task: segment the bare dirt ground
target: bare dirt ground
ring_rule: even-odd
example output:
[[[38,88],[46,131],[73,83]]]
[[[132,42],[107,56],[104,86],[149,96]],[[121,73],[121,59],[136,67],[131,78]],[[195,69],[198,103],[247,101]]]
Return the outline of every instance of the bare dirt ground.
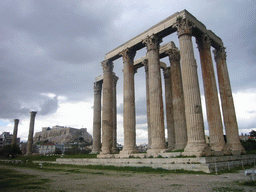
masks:
[[[196,192],[221,191],[221,192],[228,191],[256,191],[256,187],[243,186],[238,183],[251,180],[250,178],[245,176],[243,171],[239,171],[239,173],[232,173],[217,175],[208,175],[186,174],[176,174],[170,173],[166,174],[148,173],[142,173],[114,171],[98,170],[79,168],[64,168],[60,171],[44,171],[44,167],[42,170],[37,170],[33,169],[0,165],[0,169],[5,168],[12,169],[22,174],[36,175],[35,179],[49,179],[51,180],[42,186],[47,189],[25,190],[28,191],[39,191],[68,192],[85,191],[91,192],[114,191],[126,192],[135,191],[145,191],[149,192],[168,191]],[[23,191],[15,189],[14,191]],[[12,191],[9,188],[8,191]]]

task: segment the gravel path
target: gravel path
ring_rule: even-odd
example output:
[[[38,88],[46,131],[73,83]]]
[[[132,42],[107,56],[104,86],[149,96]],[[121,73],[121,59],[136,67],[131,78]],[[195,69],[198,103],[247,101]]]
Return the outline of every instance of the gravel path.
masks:
[[[95,170],[80,168],[61,168],[63,171],[47,171],[16,167],[6,166],[0,165],[0,169],[5,168],[16,170],[22,174],[36,175],[35,179],[51,179],[45,186],[48,190],[35,190],[38,191],[52,191],[67,192],[84,191],[88,192],[117,191],[123,192],[127,191],[144,191],[148,192],[169,191],[195,192],[214,191],[249,191],[256,192],[256,187],[247,187],[239,185],[239,181],[250,181],[249,177],[244,176],[244,170],[237,173],[217,175],[175,174],[165,174],[145,173],[141,173],[99,170]]]

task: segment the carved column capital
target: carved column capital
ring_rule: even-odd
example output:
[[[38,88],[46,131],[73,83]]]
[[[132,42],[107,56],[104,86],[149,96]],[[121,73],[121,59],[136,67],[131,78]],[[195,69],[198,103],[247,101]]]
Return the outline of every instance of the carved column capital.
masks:
[[[224,60],[226,60],[226,53],[225,49],[227,49],[225,47],[221,47],[218,49],[213,50],[215,61],[218,61],[219,59]]]
[[[37,113],[36,111],[32,111],[30,112],[31,116],[31,117],[35,117]]]
[[[94,82],[94,94],[97,95],[101,93],[102,87],[102,81],[97,81],[99,82]]]
[[[112,72],[114,67],[113,62],[108,60],[106,60],[102,61],[102,64],[101,64],[103,68],[103,71],[110,72]]]
[[[147,36],[147,38],[141,42],[146,45],[147,49],[147,51],[154,50],[158,50],[159,48],[159,46],[162,41],[162,39],[158,36],[154,34],[150,35],[152,36]]]
[[[163,74],[165,79],[168,78],[172,77],[171,76],[171,74],[170,67],[167,67],[163,69]]]
[[[210,37],[206,34],[203,34],[203,35],[197,38],[196,37],[196,42],[198,45],[198,49],[201,50],[206,49],[210,49],[211,47],[211,41]]]
[[[186,19],[179,19],[178,21],[178,18],[175,24],[176,28],[177,28],[178,36],[179,37],[186,34],[187,35],[192,35],[192,32],[193,24],[190,20]]]
[[[123,57],[123,61],[125,62],[126,61],[133,61],[134,58],[136,54],[136,50],[135,50],[128,48],[124,50],[119,54]]]
[[[174,42],[171,42],[171,49],[166,51],[166,52],[169,56],[170,63],[175,62],[179,62],[180,60],[180,52],[176,46],[175,46]]]
[[[148,61],[149,60],[145,59],[142,61],[142,63],[145,67],[145,72],[148,72]]]
[[[114,85],[116,85],[119,78],[114,74],[113,75],[113,81]]]

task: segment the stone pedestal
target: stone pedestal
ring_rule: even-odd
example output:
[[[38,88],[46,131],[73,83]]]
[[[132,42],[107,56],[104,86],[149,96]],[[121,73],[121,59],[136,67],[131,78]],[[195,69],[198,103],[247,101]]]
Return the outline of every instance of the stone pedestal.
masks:
[[[101,147],[101,97],[102,85],[102,81],[99,81],[94,83],[94,109],[93,126],[93,148],[91,153],[94,154],[100,153]]]
[[[197,38],[197,40],[198,47],[200,54],[201,65],[203,80],[205,96],[207,116],[208,125],[209,125],[210,146],[213,151],[218,153],[220,155],[224,155],[225,145],[225,143],[223,133],[223,128],[220,110],[218,95],[215,77],[211,53],[210,48],[211,50],[211,44],[210,39],[207,35],[203,35]]]
[[[187,127],[188,141],[187,145],[184,150],[183,155],[186,156],[203,156],[203,155],[207,156],[211,155],[211,149],[206,145],[205,138],[203,119],[201,101],[197,70],[197,66],[194,54],[191,36],[192,34],[192,24],[186,19],[182,19],[176,23],[179,39],[180,45],[181,67],[183,87],[184,94],[185,108],[186,119]]]
[[[29,132],[27,144],[27,148],[26,151],[27,149],[26,155],[32,155],[32,151],[33,139],[34,127],[35,117],[37,113],[36,111],[31,111],[30,114],[31,114],[30,117],[30,123]]]
[[[227,143],[227,150],[231,150],[232,154],[237,154],[246,153],[245,150],[241,144],[239,140],[239,135],[238,128],[235,111],[234,105],[231,88],[226,61],[226,55],[225,48],[223,47],[218,48],[220,49],[214,50],[215,59],[217,67],[217,71],[219,87],[221,100],[223,116],[226,133]]]
[[[163,110],[162,89],[160,69],[159,54],[159,48],[160,40],[157,36],[153,35],[148,37],[142,42],[146,44],[147,50],[148,67],[149,79],[149,89],[150,111],[150,115],[151,137],[151,147],[148,151],[148,154],[150,154],[154,155],[165,150],[166,146],[165,143],[164,120]]]
[[[18,129],[19,119],[14,119],[14,127],[12,141],[12,145],[16,145],[17,143],[17,135]]]
[[[172,43],[172,49],[171,49],[166,53],[169,54],[169,58],[171,66],[170,69],[171,69],[172,93],[173,110],[173,114],[175,133],[175,146],[174,150],[178,150],[183,149],[186,147],[187,143],[187,134],[186,119],[185,115],[184,96],[183,91],[181,74],[180,61],[180,52],[173,42]]]
[[[122,154],[129,154],[137,152],[136,145],[136,133],[135,126],[136,122],[135,115],[135,101],[134,80],[134,73],[133,60],[136,53],[135,51],[128,49],[126,49],[121,53],[123,57],[123,73],[124,77],[123,82],[124,82],[123,87],[123,115],[124,137],[124,145],[123,150],[119,153]]]
[[[111,154],[111,149],[113,145],[113,64],[110,60],[106,60],[102,62],[103,72],[103,100],[102,121],[102,148],[100,154],[101,155],[107,155]]]
[[[173,112],[172,95],[172,87],[171,76],[170,67],[168,67],[163,69],[165,84],[165,95],[166,113],[166,120],[168,139],[168,145],[167,150],[170,151],[174,149],[175,145],[175,136],[174,125]]]

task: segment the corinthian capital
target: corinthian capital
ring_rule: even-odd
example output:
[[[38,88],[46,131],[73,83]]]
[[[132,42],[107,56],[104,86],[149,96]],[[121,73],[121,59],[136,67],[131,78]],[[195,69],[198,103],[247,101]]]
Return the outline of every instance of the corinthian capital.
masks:
[[[133,61],[134,58],[136,54],[136,51],[129,48],[128,48],[124,50],[119,54],[122,55],[123,59],[123,61]]]
[[[192,35],[192,31],[193,25],[191,21],[187,19],[177,19],[176,24],[175,22],[176,29],[177,27],[178,37],[179,37],[186,34],[188,35]]]
[[[113,81],[114,85],[116,85],[119,78],[114,74],[116,73],[113,73]]]
[[[147,49],[147,51],[154,50],[159,50],[159,46],[162,41],[162,39],[156,35],[154,34],[150,35],[152,36],[147,36],[147,38],[141,42],[146,45]]]
[[[98,82],[95,82],[94,85],[94,94],[97,95],[101,93],[102,87],[102,81]]]
[[[171,74],[170,67],[167,67],[163,69],[163,74],[165,79],[168,78],[172,77],[171,76]]]
[[[179,62],[180,60],[180,52],[177,47],[176,47],[174,42],[172,40],[171,42],[171,49],[166,51],[166,52],[169,56],[170,63],[175,62]]]
[[[210,49],[211,45],[211,41],[210,37],[206,34],[203,34],[203,35],[197,38],[196,39],[196,43],[198,44],[198,48],[199,50],[206,49]]]
[[[102,61],[102,63],[103,71],[110,72],[112,72],[114,67],[113,64],[113,62],[108,60],[106,60]]]
[[[224,60],[226,60],[226,53],[225,49],[227,49],[225,47],[221,47],[218,49],[213,50],[215,61],[218,61],[219,59]]]

